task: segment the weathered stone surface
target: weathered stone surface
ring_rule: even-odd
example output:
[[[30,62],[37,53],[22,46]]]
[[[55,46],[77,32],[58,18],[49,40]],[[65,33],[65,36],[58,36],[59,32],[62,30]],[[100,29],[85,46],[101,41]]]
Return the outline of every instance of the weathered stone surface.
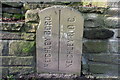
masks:
[[[31,3],[25,3],[24,6],[25,9],[28,10],[33,9],[37,9],[39,7],[37,3],[35,4],[36,3],[31,4],[33,3],[29,4]]]
[[[117,8],[109,8],[107,12],[107,15],[109,15],[109,17],[116,16],[118,16],[120,8],[119,10],[118,6]]]
[[[14,56],[30,56],[35,55],[35,42],[33,41],[11,41],[9,44],[9,55]]]
[[[8,75],[9,71],[8,72],[8,67],[0,67],[0,77],[6,77]]]
[[[3,46],[4,46],[2,41],[0,41],[0,56],[2,56],[2,54]]]
[[[16,14],[22,13],[21,9],[15,8],[3,8],[2,11],[8,13],[18,13]]]
[[[15,66],[17,67],[9,67],[9,74],[25,74],[30,73],[34,71],[34,68],[33,67],[29,67],[19,66],[21,67]]]
[[[105,17],[101,15],[102,16],[98,15],[97,18],[90,18],[86,19],[84,25],[85,23],[84,27],[85,25],[85,28],[89,27],[87,28],[92,27],[104,28],[108,26],[105,24],[105,21],[106,17]]]
[[[38,13],[39,9],[34,9],[36,10],[27,10],[27,12],[25,14],[25,22],[39,22],[39,20]]]
[[[37,26],[38,28],[38,23],[27,23],[26,22],[24,31],[27,32],[36,32]]]
[[[87,41],[83,43],[83,52],[86,53],[96,53],[107,52],[108,50],[108,42],[106,41]]]
[[[98,27],[96,26],[95,25],[95,21],[91,20],[88,20],[84,21],[84,26],[85,28],[90,27]]]
[[[70,8],[63,6],[55,6],[43,10],[39,12],[40,22],[40,24],[37,30],[36,38],[37,50],[37,71],[40,72],[45,72],[62,73],[69,73],[80,74],[81,66],[81,57],[80,59],[82,52],[82,45],[83,27],[83,18],[80,13]],[[79,34],[81,35],[78,35]]]
[[[118,33],[117,37],[120,38],[120,29],[118,29]]]
[[[118,52],[119,48],[119,44],[120,42],[116,40],[112,41],[109,41],[105,40],[107,41],[101,40],[88,40],[90,41],[85,41],[83,44],[83,52],[87,54],[91,54],[100,53],[107,53],[105,52],[110,53],[120,53]]]
[[[119,54],[109,53],[111,54],[105,53],[101,53],[103,54],[86,54],[86,59],[90,60],[88,61],[93,61],[99,63],[99,62],[103,63],[112,64],[120,64],[119,62],[120,56]]]
[[[97,16],[101,14],[91,13],[85,13],[87,14],[84,13],[83,15],[85,20],[95,20],[99,17]]]
[[[9,51],[8,53],[9,48],[8,45],[9,45],[9,41],[5,40],[7,41],[0,40],[0,56],[8,55]]]
[[[2,17],[5,18],[5,17],[10,18],[14,15],[12,14],[6,13],[2,13]]]
[[[0,56],[0,57],[2,60],[2,66],[9,66],[9,65],[13,66],[17,65],[15,66],[21,66],[19,65],[24,66],[26,66],[24,65],[29,66],[34,66],[35,60],[34,62],[33,56],[20,57],[12,56]],[[0,65],[1,65],[1,64],[0,63]]]
[[[22,33],[18,32],[1,32],[0,35],[0,39],[3,40],[34,40],[35,38],[35,34],[33,33],[24,33],[20,32]]]
[[[107,27],[111,28],[115,28],[120,27],[119,24],[120,19],[117,15],[117,17],[109,17],[104,20]]]
[[[23,5],[23,3],[21,2],[2,2],[2,6],[6,5],[4,6],[8,5],[6,6],[17,7],[22,7]]]
[[[106,12],[104,11],[108,8],[104,8],[94,7],[79,7],[78,10],[83,13],[101,13],[99,14]]]
[[[25,40],[35,40],[35,33],[21,33],[21,38]]]
[[[24,23],[25,22],[11,22],[13,23],[7,22],[9,23],[5,22],[0,22],[0,24],[3,24],[1,25],[0,26],[0,30],[13,30],[18,31],[23,27]]]
[[[82,37],[89,39],[103,39],[101,40],[105,39],[108,39],[112,37],[113,37],[114,33],[113,31],[106,29],[87,29],[89,30],[84,30],[84,36]]]
[[[117,53],[118,54],[119,53],[120,45],[119,46],[120,42],[120,41],[116,40],[112,40],[114,41],[110,40],[108,46],[108,53]]]
[[[90,62],[88,63],[89,67],[89,70],[91,74],[103,74],[107,76],[107,75],[110,76],[118,76],[119,73],[118,72],[119,68],[118,70],[119,65],[108,64],[102,63]]]

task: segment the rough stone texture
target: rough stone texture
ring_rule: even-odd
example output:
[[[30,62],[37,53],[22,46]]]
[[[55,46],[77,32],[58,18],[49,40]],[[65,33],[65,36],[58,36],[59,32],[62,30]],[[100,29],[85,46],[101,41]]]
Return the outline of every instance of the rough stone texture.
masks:
[[[67,7],[61,6],[56,6],[40,11],[39,13],[40,21],[41,19],[40,24],[37,30],[36,38],[37,56],[37,68],[38,72],[45,72],[62,73],[69,73],[80,74],[81,66],[81,58],[82,48],[83,24],[83,20],[82,16],[79,12]],[[50,50],[49,47],[50,45],[51,47],[51,49]],[[44,48],[48,48],[49,49],[46,49]],[[52,30],[51,28],[52,26]],[[74,44],[73,42],[74,40]],[[79,34],[81,35],[78,35]]]
[[[0,67],[0,72],[1,70],[0,75],[2,75],[2,77],[3,77],[7,76],[9,72],[8,71],[8,67]]]
[[[0,40],[0,56],[8,55],[9,51],[8,53],[9,46],[8,48],[9,42],[10,41],[5,40],[7,41],[4,41]]]
[[[15,8],[2,8],[2,11],[8,13],[18,13],[16,14],[22,13],[21,9]]]
[[[120,29],[118,29],[118,33],[117,37],[120,38]]]
[[[89,30],[84,30],[84,36],[82,37],[89,39],[103,39],[101,40],[105,39],[108,39],[112,37],[113,37],[114,33],[113,31],[106,29],[87,29]]]
[[[21,67],[15,66],[17,67],[9,67],[9,74],[26,74],[30,73],[34,71],[34,68],[33,67],[29,67],[19,66]]]
[[[5,22],[0,22],[0,24],[3,24],[1,25],[0,26],[0,30],[9,30],[7,31],[12,30],[18,31],[23,27],[24,23],[25,22],[11,22],[13,23],[7,22],[9,23]]]
[[[0,56],[2,56],[2,51],[4,47],[3,43],[4,42],[0,41]]]
[[[95,74],[102,74],[110,76],[117,76],[118,78],[118,67],[120,66],[116,65],[109,64],[101,63],[89,62],[88,65],[89,65],[89,69],[90,73]]]
[[[29,40],[27,41],[33,40],[31,41],[35,40],[35,33],[21,33],[21,38],[25,40]]]
[[[35,4],[36,3],[32,4],[26,3],[24,5],[24,9],[28,10],[33,9],[37,9],[38,8],[38,4],[37,3]]]
[[[2,17],[5,17],[10,18],[14,15],[12,14],[6,13],[2,13]]]
[[[89,61],[93,61],[98,63],[98,62],[110,64],[120,64],[119,62],[120,56],[119,54],[112,53],[108,54],[110,53],[104,53],[100,54],[85,54],[87,60],[88,58]]]
[[[105,19],[105,23],[107,27],[111,28],[115,28],[119,27],[119,23],[118,25],[120,19],[117,17],[107,17],[109,18]]]
[[[4,6],[8,5],[6,6],[17,7],[22,7],[23,5],[23,3],[21,2],[2,2],[2,6],[6,5]]]
[[[99,28],[103,28],[107,27],[107,24],[105,24],[106,17],[104,15],[100,15],[90,14],[91,17],[87,17],[86,15],[85,25],[84,23],[85,28],[95,27]],[[96,16],[97,16],[97,17],[96,18]]]
[[[13,66],[17,65],[15,66],[21,66],[19,65],[23,66],[27,65],[28,66],[34,66],[34,61],[33,56],[23,57],[9,56],[0,56],[0,57],[2,60],[2,66],[9,66],[9,65]],[[0,63],[0,65],[1,65],[1,64]]]
[[[34,40],[35,38],[35,33],[30,33],[16,32],[1,32],[0,35],[0,39],[3,40]]]
[[[87,13],[85,14],[84,12],[83,17],[84,15],[84,20],[95,20],[99,17],[97,16],[101,14],[91,13]]]
[[[35,42],[33,41],[11,41],[9,45],[9,55],[16,56],[31,56],[35,55]]]
[[[100,14],[105,12],[106,9],[107,11],[107,8],[97,7],[83,7],[79,6],[79,2],[78,4],[73,4],[75,3],[68,5],[69,6],[74,8],[78,10],[83,13],[100,13]],[[26,3],[25,5],[24,3],[24,8],[27,10],[41,8],[39,9],[43,9],[54,5],[60,5],[60,2],[59,4],[55,3],[51,4],[45,4],[31,3]],[[66,3],[61,3],[61,5],[62,5]],[[80,2],[80,4],[81,4],[81,3]]]
[[[86,53],[96,53],[107,52],[108,50],[108,42],[106,41],[87,41],[83,43],[83,52]]]
[[[95,25],[95,21],[91,20],[85,20],[84,22],[84,26],[85,28],[92,27],[98,27],[96,26]]]
[[[77,9],[81,12],[86,13],[104,13],[107,8],[103,8],[95,7],[79,7],[79,9]]]
[[[90,40],[92,41],[88,40],[90,41],[85,41],[83,44],[83,52],[85,53],[89,53],[87,54],[91,53],[89,54],[100,53],[105,53],[103,52],[107,53],[105,52],[110,53],[120,53],[118,52],[119,48],[119,45],[118,45],[120,42],[118,41],[111,41],[97,40]]]
[[[26,22],[24,31],[27,32],[36,32],[37,26],[38,28],[38,23],[27,23]]]
[[[38,13],[39,9],[34,9],[36,10],[27,10],[27,12],[25,14],[25,22],[39,22],[39,20]]]

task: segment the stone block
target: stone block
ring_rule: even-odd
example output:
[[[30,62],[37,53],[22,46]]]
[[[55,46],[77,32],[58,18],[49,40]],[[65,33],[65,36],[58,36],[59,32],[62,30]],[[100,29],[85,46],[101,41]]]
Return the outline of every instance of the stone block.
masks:
[[[28,40],[33,40],[31,41],[35,40],[35,33],[21,33],[21,39]]]
[[[38,27],[38,23],[26,23],[25,26],[24,31],[27,32],[36,32],[36,30]]]
[[[88,64],[89,68],[89,72],[92,74],[103,74],[107,77],[110,76],[117,76],[118,77],[119,72],[118,74],[119,66],[120,65],[116,65],[103,63],[89,62]],[[101,75],[97,75],[99,76]]]
[[[43,72],[50,73],[48,72],[55,73],[64,73],[75,74],[80,75],[81,65],[82,44],[83,30],[83,24],[84,20],[82,16],[82,14],[75,10],[66,6],[52,6],[54,7],[47,8],[39,12],[40,21],[39,26],[36,33],[36,41],[37,59],[37,70],[39,73]]]
[[[1,40],[0,41],[0,56],[8,55],[9,51],[8,53],[9,47],[8,44],[9,46],[9,41],[5,40],[7,41]]]
[[[91,53],[89,54],[102,53],[120,53],[118,52],[119,48],[119,44],[118,46],[119,42],[120,41],[114,40],[108,40],[110,41],[104,40],[89,40],[84,42],[83,43],[83,53],[89,53],[87,54]]]
[[[96,26],[95,25],[95,21],[91,20],[85,20],[84,22],[84,26],[85,28],[94,27],[98,27]]]
[[[9,44],[9,55],[14,56],[30,56],[35,55],[35,42],[33,41],[11,41]]]
[[[117,36],[120,40],[120,29],[118,29],[118,34]]]
[[[21,9],[15,8],[11,8],[7,7],[9,8],[2,8],[2,11],[7,13],[11,13],[18,14],[22,13]]]
[[[37,3],[36,4],[34,3],[26,3],[23,5],[25,10],[36,9],[39,7]]]
[[[21,65],[22,66],[28,65],[26,66],[34,66],[35,60],[34,62],[33,56],[20,57],[12,56],[0,56],[0,59],[2,59],[2,65],[5,66],[16,66],[14,65],[19,66]]]
[[[8,18],[12,18],[13,14],[7,13],[2,13],[2,17],[5,18],[5,17]]]
[[[86,29],[88,30],[84,30],[84,34],[83,37],[89,39],[98,39],[99,40],[108,39],[112,37],[113,37],[114,33],[113,31],[106,29]]]
[[[0,34],[0,39],[3,40],[34,40],[35,38],[35,33],[30,33],[16,32],[3,32],[1,33]]]
[[[36,10],[27,10],[27,12],[25,14],[25,22],[37,22],[38,23],[39,22],[39,18],[38,13],[39,9],[34,9]]]
[[[6,6],[17,7],[22,7],[23,5],[23,3],[21,2],[2,2],[2,6],[6,5],[4,6],[8,5]]]
[[[108,50],[108,41],[92,41],[88,40],[90,41],[85,41],[83,44],[83,53],[98,53],[107,52]]]
[[[0,78],[3,77],[3,78],[7,76],[8,76],[9,72],[9,68],[7,67],[0,67]]]
[[[33,67],[29,67],[19,66],[21,67],[15,66],[17,67],[9,67],[9,74],[24,74],[33,73],[31,72],[35,71]]]
[[[118,64],[119,66],[120,62],[119,64],[120,55],[119,54],[109,53],[111,54],[105,53],[101,53],[103,54],[86,54],[85,56],[87,60],[88,58],[88,61],[101,62],[101,63],[114,64]]]
[[[0,28],[0,30],[4,30],[11,31],[9,30],[14,31],[20,31],[21,27],[22,28],[24,24],[24,22],[15,22],[9,23],[11,22],[5,23],[7,22],[1,22],[0,25],[1,23]]]
[[[119,22],[120,20],[118,16],[116,17],[109,17],[104,20],[107,27],[110,28],[119,28],[120,26],[119,27]]]
[[[100,7],[102,8],[96,7],[79,7],[78,10],[83,13],[96,13],[103,14],[107,8]]]
[[[95,20],[99,17],[97,16],[101,14],[91,13],[83,13],[84,20]]]

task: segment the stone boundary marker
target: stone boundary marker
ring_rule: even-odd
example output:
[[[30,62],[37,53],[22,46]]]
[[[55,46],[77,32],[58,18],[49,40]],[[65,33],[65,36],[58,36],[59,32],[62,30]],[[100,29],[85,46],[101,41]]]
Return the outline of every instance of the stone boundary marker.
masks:
[[[42,10],[38,12],[39,18],[40,20],[38,28],[36,34],[36,38],[37,60],[37,72],[40,73],[44,72],[53,73],[69,73],[76,74],[80,75],[81,67],[81,62],[82,46],[83,28],[83,24],[84,20],[80,12],[77,11],[71,8],[64,6],[54,6]]]

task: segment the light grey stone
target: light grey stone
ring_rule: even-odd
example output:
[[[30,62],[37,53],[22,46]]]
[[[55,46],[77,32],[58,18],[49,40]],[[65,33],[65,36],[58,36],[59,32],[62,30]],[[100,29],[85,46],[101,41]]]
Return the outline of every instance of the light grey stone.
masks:
[[[84,20],[81,14],[77,11],[75,11],[75,10],[65,6],[52,6],[54,7],[47,8],[43,10],[39,11],[38,15],[39,15],[40,20],[36,35],[36,39],[37,57],[37,72],[41,73],[42,72],[63,73],[67,73],[80,74],[81,68],[81,62],[82,46],[83,28],[83,22]]]
[[[27,12],[25,14],[25,22],[39,22],[39,20],[38,13],[39,9],[34,9],[36,10],[27,10]]]

